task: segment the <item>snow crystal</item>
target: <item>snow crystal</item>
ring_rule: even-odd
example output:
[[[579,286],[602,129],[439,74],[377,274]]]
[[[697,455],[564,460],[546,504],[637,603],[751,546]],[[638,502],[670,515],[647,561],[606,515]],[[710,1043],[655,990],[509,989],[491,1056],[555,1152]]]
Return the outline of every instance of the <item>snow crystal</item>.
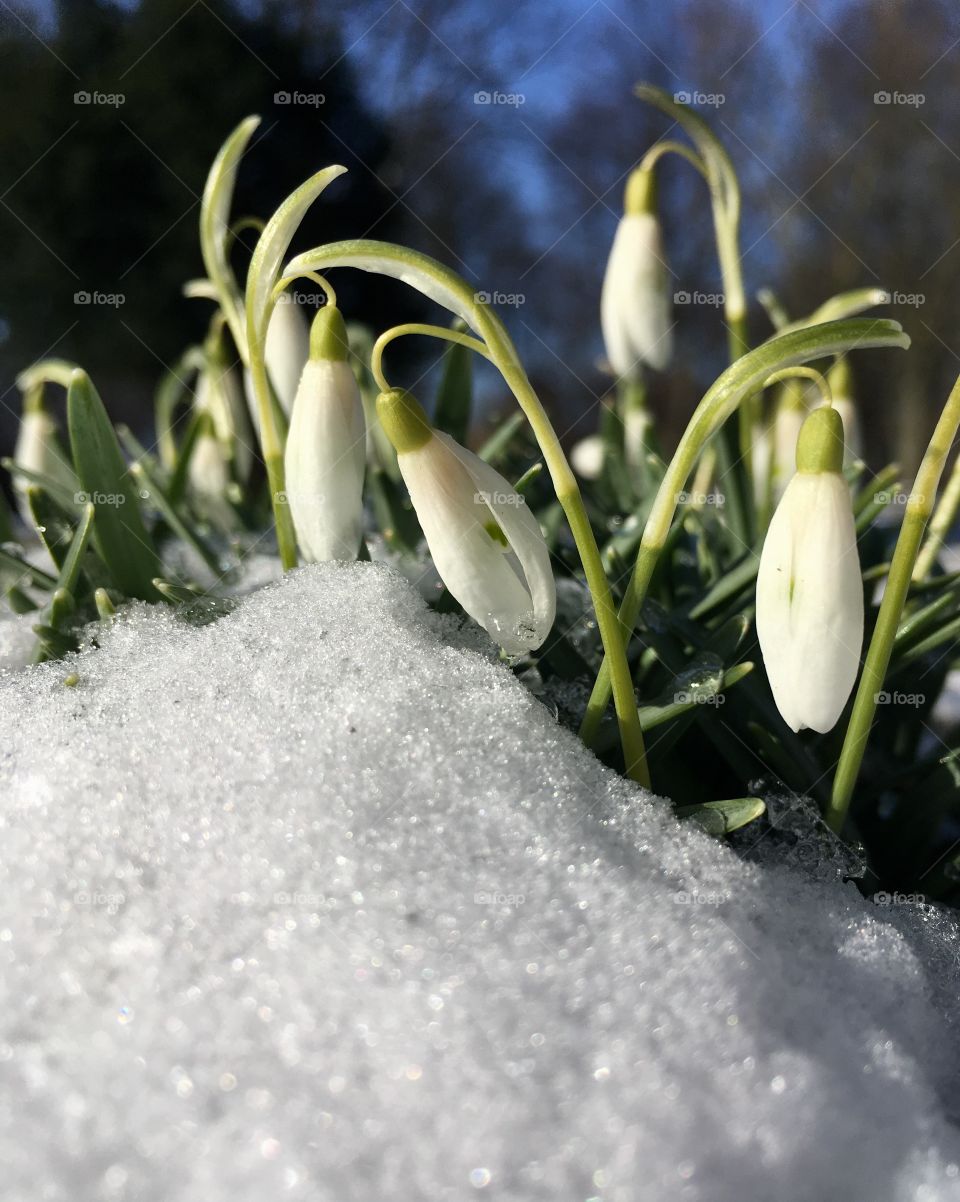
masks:
[[[508,1202],[791,1199],[960,1199],[960,1138],[948,1108],[957,1064],[955,1028],[946,1009],[957,988],[956,929],[944,914],[922,906],[874,906],[835,873],[810,874],[803,863],[732,850],[672,818],[668,807],[603,768],[488,652],[429,612],[409,584],[383,565],[307,567],[254,594],[214,624],[193,627],[163,607],[133,606],[78,657],[0,676],[1,918],[0,923],[0,1149],[4,1202],[256,1202],[284,1198],[321,1202],[439,1202],[479,1197]]]

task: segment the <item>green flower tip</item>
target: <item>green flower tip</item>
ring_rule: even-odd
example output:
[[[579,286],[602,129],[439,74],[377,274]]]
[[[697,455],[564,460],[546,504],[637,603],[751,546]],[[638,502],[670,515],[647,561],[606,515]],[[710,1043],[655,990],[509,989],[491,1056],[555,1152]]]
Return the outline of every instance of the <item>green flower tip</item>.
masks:
[[[838,473],[842,470],[844,448],[843,423],[839,413],[831,407],[824,406],[813,410],[802,425],[797,444],[796,462],[798,471],[809,473],[833,472]]]
[[[336,306],[327,304],[320,309],[313,321],[310,333],[310,356],[311,360],[347,361],[349,352],[349,342],[346,328],[341,312]]]
[[[624,197],[624,207],[625,215],[633,215],[647,213],[656,213],[657,192],[655,170],[639,167],[632,171],[626,183]]]
[[[412,394],[402,389],[393,389],[378,395],[376,405],[377,413],[382,426],[390,441],[399,454],[416,450],[425,445],[433,435],[432,427],[422,407]]]

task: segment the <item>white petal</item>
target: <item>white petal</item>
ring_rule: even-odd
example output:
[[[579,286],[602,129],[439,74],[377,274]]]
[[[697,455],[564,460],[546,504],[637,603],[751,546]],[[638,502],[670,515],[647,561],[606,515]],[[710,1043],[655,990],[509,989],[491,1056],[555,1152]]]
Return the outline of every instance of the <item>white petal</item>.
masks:
[[[237,369],[231,366],[218,371],[202,371],[198,381],[195,399],[197,408],[210,414],[216,436],[228,458],[233,457],[238,479],[244,481],[248,478],[252,464],[252,435]]]
[[[286,492],[301,549],[308,560],[316,562],[334,559],[355,560],[362,532],[362,495],[365,461],[366,432],[361,399],[353,372],[346,362],[310,360],[304,369],[294,405],[285,452]]]
[[[303,369],[309,356],[309,326],[298,305],[286,295],[274,307],[267,330],[264,349],[268,375],[284,412],[290,415]],[[245,386],[249,407],[255,429],[259,432],[259,413],[249,371],[245,371]]]
[[[222,445],[215,436],[209,433],[202,433],[198,439],[188,464],[188,480],[200,512],[222,526],[229,527],[235,524],[235,515],[225,495],[230,481],[229,466]]]
[[[601,298],[601,322],[608,359],[619,377],[633,376],[642,362],[660,371],[669,363],[672,350],[672,329],[668,274],[665,265],[659,221],[652,213],[626,215],[619,221],[608,261]]]
[[[793,730],[809,727],[824,733],[835,725],[851,692],[859,669],[863,638],[863,590],[848,486],[839,474],[825,473],[797,473],[789,484],[771,522],[761,556],[757,585],[757,630],[768,678],[780,713]]]
[[[515,494],[506,480],[486,465],[478,472],[478,458],[457,445],[447,436],[436,432],[424,446],[397,458],[437,569],[450,592],[464,608],[506,651],[517,654],[540,645],[552,624],[555,601],[548,554],[535,519],[521,506],[503,504],[501,495]],[[513,565],[512,558],[486,528],[494,514],[527,580]],[[488,492],[496,508],[484,498]]]
[[[518,623],[517,629],[528,624],[530,633],[521,635],[527,647],[539,647],[547,637],[554,622],[556,601],[555,583],[550,565],[549,552],[537,520],[526,504],[525,499],[512,488],[506,480],[487,463],[445,434],[437,434],[458,457],[473,479],[484,502],[490,510],[520,563],[533,605],[532,624]]]

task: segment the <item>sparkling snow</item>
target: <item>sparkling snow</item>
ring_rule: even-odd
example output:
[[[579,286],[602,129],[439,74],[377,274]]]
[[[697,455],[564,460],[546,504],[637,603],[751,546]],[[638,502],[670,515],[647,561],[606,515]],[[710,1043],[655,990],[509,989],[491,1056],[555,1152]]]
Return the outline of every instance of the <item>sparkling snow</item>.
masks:
[[[955,1125],[957,930],[942,913],[907,903],[877,907],[834,871],[782,860],[776,831],[744,858],[671,817],[668,808],[602,768],[499,663],[481,634],[433,615],[397,572],[368,564],[305,568],[253,595],[217,623],[194,628],[161,607],[133,606],[80,657],[0,676],[0,990],[0,1194],[5,1202],[417,1202],[487,1198],[502,1202],[847,1200],[960,1199],[960,1133]],[[0,635],[4,655],[21,640],[23,622]]]

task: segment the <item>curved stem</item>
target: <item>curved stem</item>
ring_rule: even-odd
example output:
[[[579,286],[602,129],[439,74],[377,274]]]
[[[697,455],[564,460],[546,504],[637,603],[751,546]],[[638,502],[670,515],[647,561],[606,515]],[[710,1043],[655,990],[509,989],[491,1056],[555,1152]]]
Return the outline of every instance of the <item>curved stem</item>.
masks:
[[[324,292],[327,305],[336,307],[337,303],[336,292],[328,280],[319,273],[312,271],[303,271],[294,275],[286,276],[278,280],[271,293],[271,305],[275,305],[280,296],[290,285],[299,279],[309,279],[320,287]]]
[[[922,537],[931,513],[945,463],[960,424],[960,382],[958,378],[942,411],[922,461],[907,503],[905,517],[898,537],[885,587],[875,628],[871,639],[846,732],[825,818],[828,825],[837,833],[841,830],[848,810],[872,725],[879,692],[886,674]]]
[[[498,315],[485,303],[477,300],[474,290],[452,271],[422,253],[389,244],[366,240],[354,240],[317,248],[293,259],[285,271],[352,266],[402,279],[462,318],[485,341],[489,354],[530,423],[539,444],[559,502],[569,522],[591,594],[610,677],[627,775],[646,786],[650,785],[643,737],[621,628],[598,548],[577,483],[552,425],[521,364],[514,345]]]
[[[409,335],[421,335],[434,337],[461,345],[472,350],[492,362],[493,358],[485,344],[480,340],[472,337],[460,331],[423,323],[405,323],[391,328],[380,335],[375,342],[371,352],[370,363],[371,371],[381,392],[389,391],[390,386],[382,370],[382,356],[387,346],[397,338]]]
[[[768,388],[787,379],[798,378],[810,379],[818,387],[823,401],[832,406],[833,402],[832,390],[825,376],[815,369],[805,366],[793,366],[774,373],[764,382],[763,389]]]
[[[655,144],[643,157],[640,164],[641,168],[648,170],[654,167],[661,157],[669,153],[675,154],[686,160],[699,172],[704,179],[709,181],[709,175],[706,165],[703,160],[694,150],[683,143],[671,140],[665,140]]]

